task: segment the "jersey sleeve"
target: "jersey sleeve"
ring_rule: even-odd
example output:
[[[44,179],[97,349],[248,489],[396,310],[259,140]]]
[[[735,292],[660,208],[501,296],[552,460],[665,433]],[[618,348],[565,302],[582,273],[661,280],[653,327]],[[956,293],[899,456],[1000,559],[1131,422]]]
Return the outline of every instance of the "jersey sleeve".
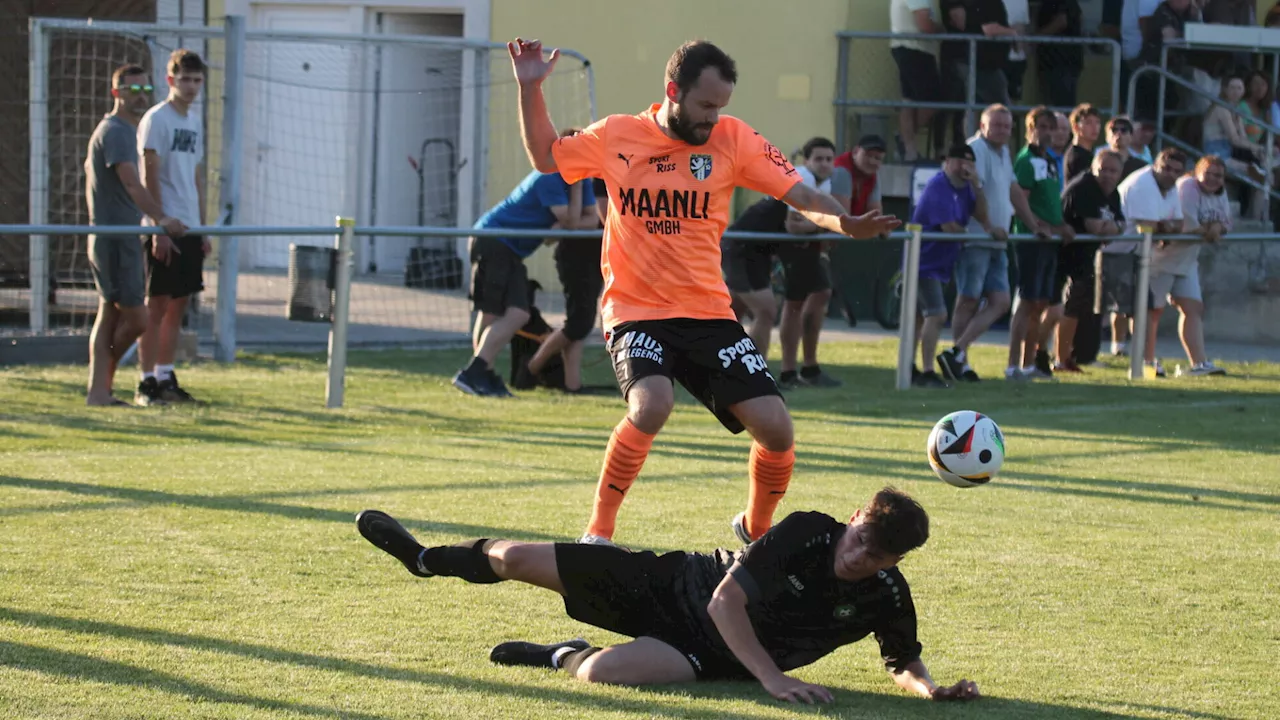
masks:
[[[900,671],[913,662],[920,659],[922,648],[917,636],[917,616],[906,581],[900,581],[902,590],[898,595],[896,612],[879,622],[873,630],[874,636],[879,646],[881,655],[887,670],[894,672]]]
[[[575,183],[587,177],[599,176],[603,168],[605,157],[604,151],[607,117],[594,123],[577,135],[557,139],[552,146],[552,156],[557,166],[557,170],[566,183]]]
[[[103,157],[107,167],[114,168],[121,163],[137,163],[138,157],[136,139],[131,129],[115,123],[109,128],[103,140]]]
[[[138,150],[141,156],[146,150],[153,150],[159,157],[163,158],[167,156],[169,147],[165,140],[166,130],[166,123],[162,120],[157,120],[158,113],[147,113],[139,124],[137,136],[138,140]]]
[[[739,136],[734,148],[736,155],[734,163],[736,185],[780,199],[800,181],[798,173],[780,150],[744,123],[737,123]]]
[[[748,604],[764,602],[784,591],[787,584],[787,567],[797,554],[812,550],[808,545],[817,536],[829,531],[833,522],[830,517],[816,512],[797,512],[790,515],[745,549],[729,572],[743,589],[748,599]]]
[[[1033,188],[1037,181],[1037,175],[1032,157],[1030,154],[1023,154],[1013,164],[1015,180],[1021,188],[1029,190]]]

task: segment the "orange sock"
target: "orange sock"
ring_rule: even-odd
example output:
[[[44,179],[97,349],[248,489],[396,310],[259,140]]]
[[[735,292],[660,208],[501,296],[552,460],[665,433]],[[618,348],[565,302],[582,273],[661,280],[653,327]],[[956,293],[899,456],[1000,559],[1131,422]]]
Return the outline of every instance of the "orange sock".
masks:
[[[750,482],[745,526],[753,540],[759,538],[771,527],[774,512],[784,496],[790,481],[795,459],[794,446],[780,453],[768,450],[753,441],[748,466]]]
[[[586,533],[609,539],[613,537],[617,515],[626,493],[639,474],[655,437],[639,430],[625,417],[615,428],[608,443],[598,485],[591,518]]]

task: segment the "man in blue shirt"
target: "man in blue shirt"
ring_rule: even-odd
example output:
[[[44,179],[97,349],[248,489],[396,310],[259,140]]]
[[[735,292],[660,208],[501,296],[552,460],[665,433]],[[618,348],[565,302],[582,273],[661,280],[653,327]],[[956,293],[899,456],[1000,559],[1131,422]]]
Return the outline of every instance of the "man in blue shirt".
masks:
[[[926,232],[964,233],[971,218],[976,220],[990,233],[986,205],[975,166],[974,150],[964,143],[956,143],[948,152],[941,171],[929,181],[918,199],[911,221],[921,225]],[[947,307],[942,288],[949,282],[962,245],[956,241],[936,241],[921,243],[918,291],[918,313],[922,318],[917,335],[922,353],[923,372],[916,374],[913,366],[913,384],[917,386],[943,388],[948,386],[932,368],[938,341],[947,317]]]
[[[477,317],[473,340],[474,356],[470,363],[453,377],[453,385],[466,394],[504,397],[512,395],[492,367],[500,351],[529,319],[530,296],[527,270],[523,261],[544,242],[537,238],[473,238],[471,242],[472,280],[470,294]],[[548,174],[533,171],[503,201],[483,215],[475,224],[474,228],[533,229],[575,229],[588,226],[595,217],[595,197],[586,182],[569,187],[557,172]]]

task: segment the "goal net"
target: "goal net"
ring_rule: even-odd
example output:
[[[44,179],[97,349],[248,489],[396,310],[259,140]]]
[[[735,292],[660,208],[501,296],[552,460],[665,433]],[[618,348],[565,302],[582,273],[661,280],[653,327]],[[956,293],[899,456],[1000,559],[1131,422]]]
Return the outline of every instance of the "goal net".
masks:
[[[141,64],[156,77],[156,102],[165,99],[164,66],[170,52],[181,45],[202,52],[211,70],[198,111],[204,119],[209,224],[229,217],[234,226],[306,227],[333,226],[337,216],[354,217],[362,227],[467,227],[531,171],[519,136],[516,90],[505,47],[461,41],[460,28],[421,26],[408,19],[363,36],[250,30],[243,51],[244,82],[235,97],[227,96],[223,75],[227,49],[220,28],[186,29],[183,37],[159,26],[41,20],[32,27],[42,36],[32,68],[32,184],[30,218],[33,223],[88,224],[83,165],[89,134],[111,106],[110,73],[121,64]],[[470,321],[466,238],[375,235],[356,238],[350,341],[354,345],[455,343],[466,338]],[[240,238],[236,305],[238,345],[324,345],[328,325],[288,321],[290,245],[333,245],[333,237],[261,235]],[[46,249],[50,277],[42,331],[88,331],[96,307],[84,237],[52,235],[29,243]],[[544,86],[556,126],[585,126],[593,116],[590,67],[583,59],[566,54]],[[0,288],[0,333],[13,334],[37,326],[22,315],[41,305],[28,287]],[[538,304],[554,316],[562,308],[552,262],[537,256],[530,263],[531,275],[547,289]],[[199,302],[198,330],[207,335],[217,298],[216,260],[206,262],[205,290]],[[241,107],[243,126],[238,150],[224,146],[222,132],[226,108]],[[224,164],[237,163],[240,179],[239,203],[221,196]]]

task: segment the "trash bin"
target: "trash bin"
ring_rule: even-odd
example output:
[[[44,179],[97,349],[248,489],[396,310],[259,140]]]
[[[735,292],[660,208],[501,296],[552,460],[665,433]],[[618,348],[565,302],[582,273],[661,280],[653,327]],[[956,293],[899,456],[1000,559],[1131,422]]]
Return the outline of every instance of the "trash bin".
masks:
[[[334,312],[337,251],[332,248],[293,244],[289,248],[288,282],[289,286],[289,298],[287,306],[287,319],[294,321],[315,322],[331,322]]]

